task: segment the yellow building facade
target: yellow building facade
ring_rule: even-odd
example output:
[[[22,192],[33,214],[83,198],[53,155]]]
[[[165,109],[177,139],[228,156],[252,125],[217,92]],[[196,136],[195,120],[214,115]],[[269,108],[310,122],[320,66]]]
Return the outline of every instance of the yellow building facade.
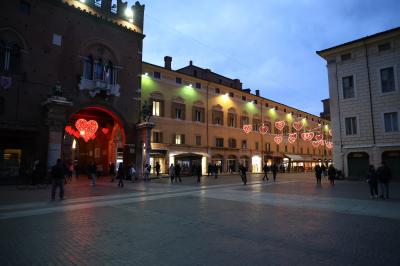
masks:
[[[147,103],[152,105],[153,116],[150,121],[155,124],[152,134],[151,143],[150,162],[153,169],[157,161],[160,165],[163,173],[168,172],[168,166],[172,163],[181,165],[184,174],[190,175],[193,170],[193,165],[201,164],[203,175],[207,172],[208,164],[217,165],[221,172],[236,172],[240,164],[245,165],[252,172],[257,173],[262,172],[263,165],[276,164],[286,171],[303,171],[312,170],[315,164],[324,162],[329,163],[332,157],[331,148],[331,136],[332,132],[328,121],[316,116],[260,96],[258,91],[254,94],[250,93],[250,89],[242,90],[240,80],[233,80],[212,72],[192,65],[176,71],[171,70],[170,63],[166,62],[167,66],[163,67],[144,62],[142,66],[143,70],[141,92],[142,104]]]

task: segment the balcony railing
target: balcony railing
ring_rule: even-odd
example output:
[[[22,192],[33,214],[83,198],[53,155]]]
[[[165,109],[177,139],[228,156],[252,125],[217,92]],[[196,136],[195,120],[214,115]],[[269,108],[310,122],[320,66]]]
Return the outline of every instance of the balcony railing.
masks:
[[[86,79],[82,77],[79,85],[79,89],[82,90],[88,90],[91,97],[97,96],[96,95],[96,94],[102,92],[100,91],[105,91],[107,95],[120,96],[120,85],[118,84],[111,84],[103,80],[92,80]]]

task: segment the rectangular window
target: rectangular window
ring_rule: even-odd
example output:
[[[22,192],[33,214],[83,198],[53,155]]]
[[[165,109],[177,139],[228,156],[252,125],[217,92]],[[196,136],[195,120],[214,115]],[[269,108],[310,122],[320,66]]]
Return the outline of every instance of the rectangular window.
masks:
[[[224,146],[224,139],[222,138],[218,138],[214,139],[216,140],[216,147],[220,147],[223,148]]]
[[[270,143],[265,143],[265,151],[270,152],[271,150],[271,148]]]
[[[228,126],[231,127],[236,127],[236,114],[230,113],[228,113]]]
[[[24,14],[29,15],[31,10],[31,6],[29,2],[25,1],[20,1],[19,10],[20,12]]]
[[[342,77],[343,98],[345,99],[354,98],[355,96],[354,83],[353,76]]]
[[[218,125],[223,125],[223,112],[221,111],[213,111],[212,115],[213,117],[213,124]]]
[[[202,112],[200,110],[196,110],[195,113],[195,121],[200,122],[201,122],[202,118]]]
[[[240,127],[243,128],[243,125],[248,125],[249,123],[249,118],[246,116],[241,116],[240,123]]]
[[[229,95],[229,97],[233,98],[234,97],[234,93],[232,92],[230,92]]]
[[[230,138],[228,141],[229,148],[236,148],[236,139]]]
[[[385,132],[397,132],[399,131],[398,120],[398,113],[396,112],[392,112],[388,113],[384,113],[384,120],[385,128]]]
[[[175,144],[181,145],[179,144],[185,144],[185,138],[183,134],[176,134],[175,137]]]
[[[276,145],[276,151],[279,152],[280,150],[280,149],[279,145]]]
[[[196,83],[195,85],[197,89],[201,89],[201,83]]]
[[[246,96],[242,96],[242,100],[245,101],[246,101]]]
[[[154,131],[153,134],[153,141],[151,142],[156,143],[162,143],[162,132],[160,132]]]
[[[394,71],[393,67],[388,67],[390,68],[385,68],[380,70],[381,83],[382,93],[390,92],[395,91]]]
[[[62,42],[62,36],[58,34],[53,33],[55,34],[53,34],[53,39],[52,41],[53,45],[60,46],[61,46]]]
[[[386,51],[391,49],[391,44],[389,43],[386,43],[378,45],[378,48],[379,52]]]
[[[253,99],[253,103],[256,104],[259,102],[255,99],[254,101]]]
[[[342,54],[341,57],[341,61],[346,61],[351,59],[351,53],[345,53],[347,54]]]
[[[161,79],[161,73],[156,71],[153,72],[153,77],[157,79]]]
[[[205,122],[204,119],[204,108],[200,107],[193,107],[192,110],[192,120],[196,122]]]
[[[357,133],[357,121],[356,117],[347,117],[349,118],[345,118],[345,125],[346,135],[356,135]]]
[[[288,148],[285,144],[285,152],[288,152]]]
[[[258,151],[259,149],[259,142],[255,142],[255,150]]]
[[[171,118],[179,119],[184,120],[185,120],[185,105],[180,103],[173,102],[171,105]]]
[[[160,116],[160,110],[161,105],[160,101],[153,101],[152,104],[152,115],[155,116]]]
[[[176,83],[178,84],[182,84],[182,79],[180,77],[176,77]]]
[[[248,141],[244,140],[242,142],[241,148],[243,149],[247,149],[247,142]]]
[[[197,146],[201,146],[201,136],[200,135],[196,135],[195,139],[196,143]]]
[[[259,127],[261,123],[261,121],[257,119],[253,119],[253,129],[254,131],[258,131],[259,129]]]
[[[215,88],[215,92],[216,94],[220,94],[220,89],[219,88]]]

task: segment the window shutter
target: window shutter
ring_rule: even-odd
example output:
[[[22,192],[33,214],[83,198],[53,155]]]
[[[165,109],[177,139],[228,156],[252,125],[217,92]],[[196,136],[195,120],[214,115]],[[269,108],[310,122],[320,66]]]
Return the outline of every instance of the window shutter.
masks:
[[[203,122],[204,124],[205,120],[205,109],[203,108],[200,109],[201,113],[201,122]]]
[[[165,115],[164,108],[164,101],[162,100],[160,100],[160,117],[163,117]]]
[[[186,120],[186,105],[185,104],[181,104],[180,106],[182,114],[182,120]]]
[[[177,144],[175,143],[176,135],[174,134],[172,134],[172,139],[171,143],[173,144]]]
[[[220,117],[222,127],[224,124],[224,114],[221,110],[220,113]]]
[[[196,113],[196,107],[192,107],[192,121],[196,121],[196,115],[195,117]]]
[[[212,111],[212,124],[215,124],[216,121],[215,116],[215,112],[217,111]]]
[[[181,144],[185,144],[185,135],[182,134],[181,137]]]
[[[163,143],[163,133],[161,132],[159,132],[159,143]]]
[[[176,110],[175,111],[176,108],[176,104],[175,103],[171,103],[171,118],[176,118],[176,112],[175,114]]]

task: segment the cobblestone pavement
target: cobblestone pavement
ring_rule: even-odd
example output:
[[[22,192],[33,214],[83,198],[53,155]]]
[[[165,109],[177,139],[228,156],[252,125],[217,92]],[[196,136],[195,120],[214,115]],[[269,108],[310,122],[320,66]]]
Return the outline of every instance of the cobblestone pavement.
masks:
[[[96,188],[91,188],[87,180],[76,181],[66,186],[66,201],[49,202],[49,189],[35,190],[17,190],[12,187],[0,187],[0,265],[308,265],[400,265],[400,183],[391,184],[391,200],[369,200],[367,183],[342,181],[331,187],[326,181],[320,186],[316,186],[311,174],[286,174],[278,177],[278,182],[263,182],[260,175],[250,176],[248,186],[242,185],[238,176],[203,177],[202,183],[197,185],[194,178],[184,178],[182,184],[170,184],[167,179],[154,180],[148,183],[127,183],[122,190],[106,178],[100,180]]]

